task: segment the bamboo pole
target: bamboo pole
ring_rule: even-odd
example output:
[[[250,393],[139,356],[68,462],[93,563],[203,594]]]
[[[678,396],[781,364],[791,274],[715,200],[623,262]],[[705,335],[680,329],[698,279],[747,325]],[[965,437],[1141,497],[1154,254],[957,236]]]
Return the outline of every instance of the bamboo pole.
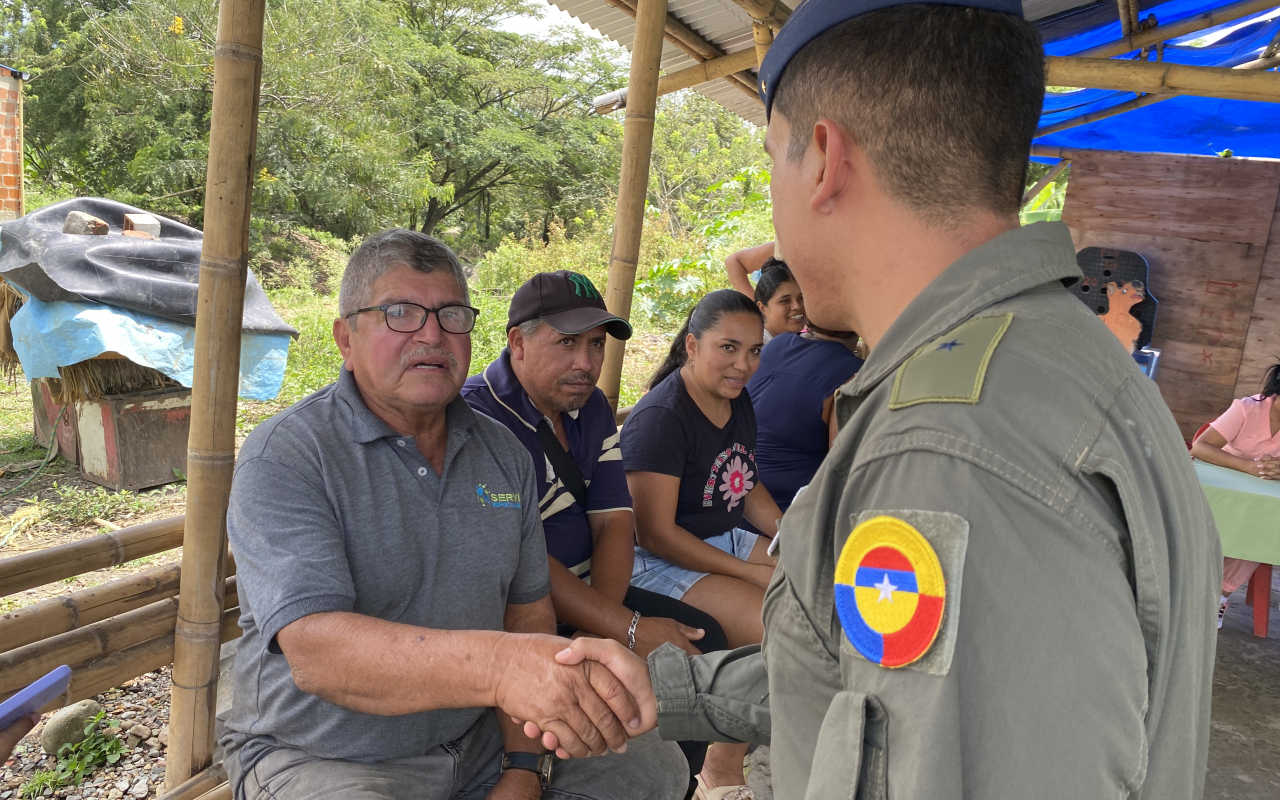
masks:
[[[661,96],[710,81],[757,65],[757,51],[753,48],[712,60],[662,76],[657,83],[656,95]],[[628,108],[630,105],[630,97],[628,93]]]
[[[161,795],[157,800],[204,800],[207,794],[227,784],[228,777],[222,764],[216,764],[199,773],[179,786]]]
[[[94,623],[178,595],[181,569],[179,564],[160,567],[77,592],[43,601],[0,617],[0,652],[4,652]],[[227,575],[235,574],[235,564],[228,559]]]
[[[1170,99],[1184,94],[1179,92],[1160,94],[1154,93],[1142,95],[1110,107],[1069,119],[1038,129],[1035,134],[1037,138],[1108,118]],[[1265,70],[1280,65],[1280,57],[1264,57],[1232,68],[1238,70]]]
[[[121,651],[157,637],[173,634],[181,599],[171,597],[125,613],[0,654],[0,695],[7,695],[17,691],[60,665],[66,664],[75,670],[112,653]],[[234,577],[227,580],[227,601],[230,608],[239,605]],[[219,609],[220,624],[223,609]]]
[[[1131,36],[1134,31],[1130,6],[1131,0],[1117,0],[1117,9],[1121,30],[1122,36],[1127,37]]]
[[[667,0],[639,0],[630,71],[617,211],[614,223],[614,234],[605,302],[612,313],[629,320],[640,249],[650,164],[664,26],[667,15]],[[618,404],[625,342],[607,336],[605,358],[599,383],[614,410]]]
[[[753,22],[753,37],[757,59],[757,67],[761,66],[772,43],[774,38],[773,31],[766,24],[759,22]]]
[[[0,617],[0,653],[28,645],[178,595],[180,565],[173,564],[71,594],[49,599]]]
[[[724,53],[717,47],[698,34],[673,15],[668,13],[664,28],[664,39],[699,63],[722,57]],[[740,73],[726,77],[727,82],[745,93],[758,99],[754,78],[750,73]],[[634,18],[636,14],[634,0],[603,0],[609,5]]]
[[[1073,54],[1075,57],[1104,58],[1132,52],[1163,42],[1249,16],[1275,7],[1278,0],[1239,0],[1241,1],[1169,23],[1162,23],[1145,31],[1136,31],[1119,39]]]
[[[224,557],[227,547],[225,523],[233,469],[242,317],[247,274],[249,224],[261,78],[265,0],[221,0],[218,18],[204,225],[195,332],[195,360],[188,459],[188,506],[191,530],[184,546],[171,694],[170,743],[166,757],[165,788],[174,788],[209,766],[212,759],[224,581]]]
[[[1046,126],[1037,130],[1035,136],[1039,137],[1048,135],[1111,117],[1163,101],[1177,95],[1167,94],[1146,94],[1113,106]]]
[[[1022,199],[1022,206],[1029,204],[1042,190],[1056,179],[1070,164],[1070,159],[1062,159],[1056,164],[1030,189],[1025,193]]]
[[[1046,84],[1053,86],[1096,88],[1158,94],[1177,93],[1190,95],[1267,102],[1280,102],[1280,74],[1259,70],[1244,70],[1216,67],[1196,67],[1164,62],[1150,62],[1074,57],[1048,57],[1046,61]]]
[[[5,596],[56,581],[119,565],[129,561],[173,549],[183,545],[185,517],[179,516],[127,528],[67,544],[23,554],[0,560],[0,596]]]
[[[733,0],[733,2],[745,11],[755,21],[763,23],[775,32],[780,30],[792,12],[790,8],[777,0]]]

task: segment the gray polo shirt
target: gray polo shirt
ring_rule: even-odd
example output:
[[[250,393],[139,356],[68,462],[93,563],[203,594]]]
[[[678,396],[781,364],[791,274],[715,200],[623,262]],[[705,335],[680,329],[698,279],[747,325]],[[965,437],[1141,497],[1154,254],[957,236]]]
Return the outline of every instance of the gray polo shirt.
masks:
[[[550,593],[550,584],[533,467],[527,451],[503,425],[475,412],[459,397],[447,407],[448,441],[443,472],[439,477],[408,436],[401,436],[367,410],[351,373],[342,370],[340,379],[256,427],[240,450],[228,510],[228,534],[237,565],[243,636],[236,661],[234,702],[223,741],[234,778],[279,743],[322,757],[369,762],[415,756],[464,734],[486,709],[448,709],[394,717],[369,715],[342,708],[298,689],[273,637],[289,623],[314,613],[344,611],[433,629],[502,630],[505,605],[535,602]]]

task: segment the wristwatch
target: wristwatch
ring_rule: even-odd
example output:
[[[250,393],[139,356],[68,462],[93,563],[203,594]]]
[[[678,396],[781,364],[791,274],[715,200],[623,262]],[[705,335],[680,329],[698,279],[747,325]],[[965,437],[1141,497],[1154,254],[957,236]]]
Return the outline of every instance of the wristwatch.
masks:
[[[537,774],[543,789],[550,788],[552,784],[552,772],[553,754],[547,753],[542,755],[522,752],[504,753],[501,764],[501,772],[505,772],[510,769],[526,770]]]

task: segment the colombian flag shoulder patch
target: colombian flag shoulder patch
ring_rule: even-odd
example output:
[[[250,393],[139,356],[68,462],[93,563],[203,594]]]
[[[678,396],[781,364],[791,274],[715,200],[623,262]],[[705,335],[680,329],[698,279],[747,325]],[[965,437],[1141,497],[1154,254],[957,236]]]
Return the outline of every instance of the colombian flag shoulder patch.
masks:
[[[835,606],[848,643],[865,659],[886,668],[898,668],[914,664],[928,654],[944,628],[949,589],[948,572],[959,572],[969,527],[960,517],[919,512],[899,514],[862,515],[843,546],[834,572]],[[944,553],[951,562],[959,555],[959,562],[946,571],[930,539],[903,516],[912,517],[938,532],[937,516],[946,517],[941,528],[961,535],[957,554],[954,534]],[[928,671],[946,673],[952,647],[947,646],[943,664],[934,663]],[[959,590],[957,574],[955,592]]]

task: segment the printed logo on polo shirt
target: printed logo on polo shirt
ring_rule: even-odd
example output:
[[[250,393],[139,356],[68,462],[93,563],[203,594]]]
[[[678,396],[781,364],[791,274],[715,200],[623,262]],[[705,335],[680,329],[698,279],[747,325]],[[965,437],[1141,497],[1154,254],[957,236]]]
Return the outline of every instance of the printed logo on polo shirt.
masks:
[[[517,493],[495,493],[489,491],[486,484],[476,484],[477,499],[482,506],[493,508],[521,508],[521,495]]]

